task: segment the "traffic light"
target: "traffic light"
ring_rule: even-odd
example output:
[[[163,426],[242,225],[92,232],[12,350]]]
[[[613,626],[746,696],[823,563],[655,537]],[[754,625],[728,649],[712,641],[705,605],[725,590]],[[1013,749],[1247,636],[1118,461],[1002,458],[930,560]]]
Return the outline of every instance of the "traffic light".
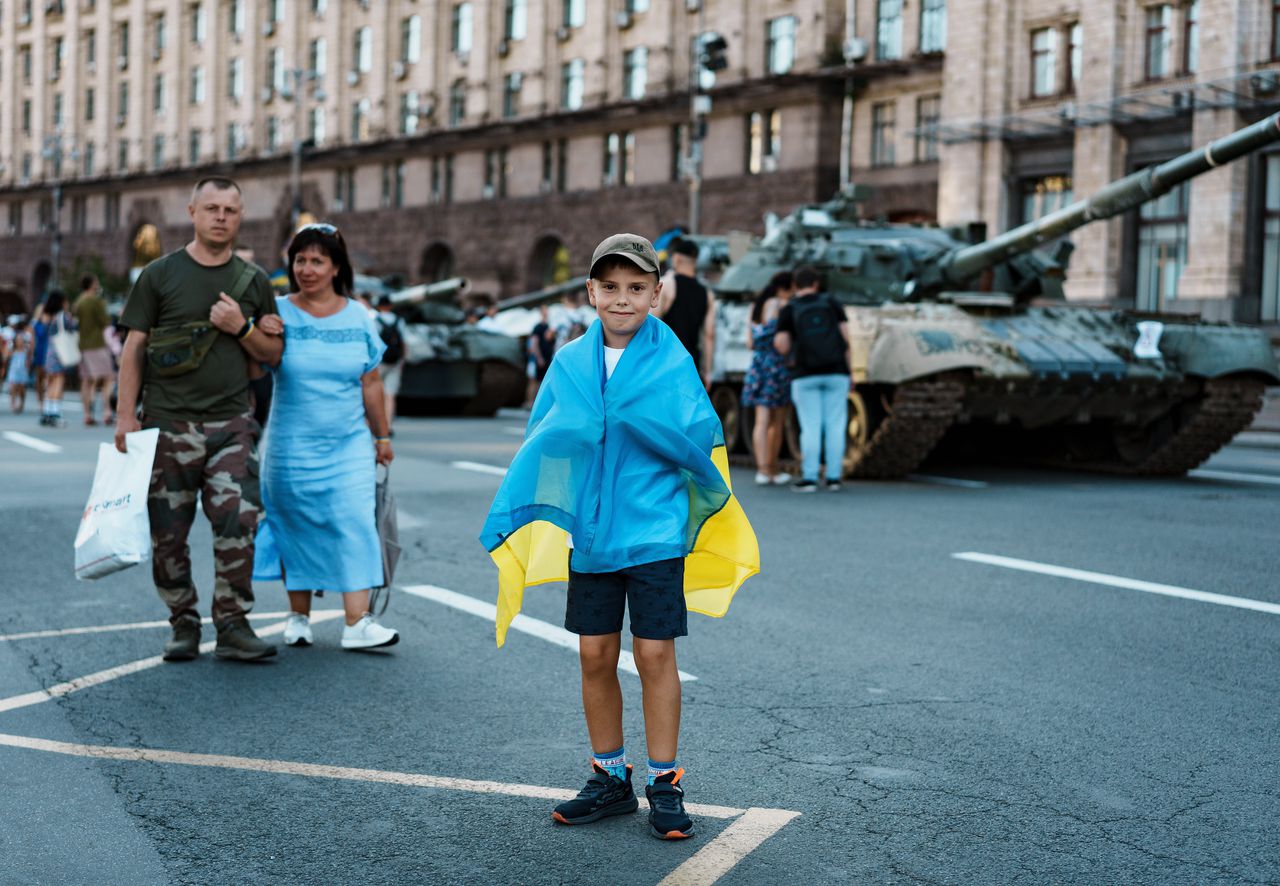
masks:
[[[726,69],[728,65],[727,52],[728,45],[724,37],[715,32],[708,32],[702,36],[699,62],[705,70],[713,73]]]

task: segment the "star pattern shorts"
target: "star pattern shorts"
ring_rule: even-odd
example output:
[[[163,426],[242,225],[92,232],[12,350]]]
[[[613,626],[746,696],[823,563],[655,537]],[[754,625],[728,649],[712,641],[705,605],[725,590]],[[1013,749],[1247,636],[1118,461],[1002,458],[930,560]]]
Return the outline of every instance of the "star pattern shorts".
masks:
[[[687,612],[683,588],[684,558],[676,558],[631,566],[614,573],[581,573],[570,569],[565,629],[578,635],[602,635],[622,632],[624,608],[629,609],[631,634],[642,639],[665,640],[687,635]]]

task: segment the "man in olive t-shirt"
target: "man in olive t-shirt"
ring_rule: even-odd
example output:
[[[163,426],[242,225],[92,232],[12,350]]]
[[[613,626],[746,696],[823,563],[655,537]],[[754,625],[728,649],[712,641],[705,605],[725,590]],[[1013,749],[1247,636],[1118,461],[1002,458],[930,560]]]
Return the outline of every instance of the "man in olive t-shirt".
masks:
[[[121,359],[116,446],[126,452],[126,434],[141,429],[136,413],[141,388],[144,426],[160,430],[148,501],[153,550],[153,577],[160,596],[170,608],[173,634],[164,651],[165,661],[193,660],[199,652],[200,622],[187,542],[199,496],[214,534],[215,584],[212,616],[217,630],[216,657],[250,661],[275,654],[276,649],[256,636],[245,618],[253,603],[252,578],[255,533],[261,509],[256,446],[258,427],[250,415],[248,362],[278,365],[284,346],[271,288],[263,271],[232,255],[244,208],[239,187],[230,179],[208,178],[197,183],[188,208],[196,234],[188,245],[151,263],[142,272],[129,295],[121,321],[129,330]],[[159,353],[156,346],[182,326],[199,345],[182,352]],[[188,364],[212,335],[212,342],[194,367],[175,374],[174,363]]]
[[[79,367],[80,389],[85,425],[96,425],[93,406],[95,394],[101,393],[103,406],[103,424],[112,424],[109,393],[114,374],[114,363],[104,337],[105,331],[110,322],[105,300],[101,295],[98,278],[91,274],[85,274],[80,281],[80,294],[71,308],[77,322],[81,362]]]

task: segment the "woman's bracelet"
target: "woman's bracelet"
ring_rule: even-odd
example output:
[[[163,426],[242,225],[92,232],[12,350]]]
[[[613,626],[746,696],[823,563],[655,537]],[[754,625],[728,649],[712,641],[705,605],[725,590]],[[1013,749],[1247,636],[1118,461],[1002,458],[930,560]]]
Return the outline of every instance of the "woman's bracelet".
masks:
[[[391,443],[391,437],[375,437],[375,444],[386,443]]]

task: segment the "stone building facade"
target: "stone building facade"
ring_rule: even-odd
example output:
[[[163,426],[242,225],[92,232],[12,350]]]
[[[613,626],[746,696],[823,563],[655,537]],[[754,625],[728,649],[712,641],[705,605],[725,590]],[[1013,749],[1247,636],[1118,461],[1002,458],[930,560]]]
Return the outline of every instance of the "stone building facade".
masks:
[[[1275,103],[1264,81],[1274,71],[1280,3],[1269,0],[1217,0],[1151,4],[1127,0],[769,0],[507,0],[11,0],[0,5],[0,282],[29,300],[46,285],[55,221],[64,258],[96,252],[117,273],[186,241],[189,186],[201,175],[231,174],[246,188],[244,239],[269,266],[290,233],[294,212],[291,147],[301,141],[300,209],[340,225],[366,268],[416,281],[465,274],[476,289],[509,296],[579,272],[602,232],[626,228],[653,236],[689,219],[690,82],[700,76],[693,46],[699,32],[715,31],[727,40],[727,67],[708,83],[700,230],[762,232],[764,214],[827,198],[839,184],[845,144],[853,179],[876,187],[868,213],[905,221],[985,221],[993,233],[1131,169],[1231,130]],[[1280,286],[1280,169],[1268,158],[1206,175],[1174,208],[1183,215],[1111,222],[1078,233],[1071,297],[1143,306],[1135,280],[1155,280],[1164,306],[1253,320],[1274,318],[1265,286]],[[1196,70],[1182,68],[1190,16],[1196,23]],[[847,83],[853,85],[851,139],[845,142],[842,105]],[[1165,69],[1149,70],[1151,46],[1164,53]],[[1169,28],[1157,33],[1146,26],[1153,11]],[[1179,89],[1194,96],[1185,106],[1170,99]]]

